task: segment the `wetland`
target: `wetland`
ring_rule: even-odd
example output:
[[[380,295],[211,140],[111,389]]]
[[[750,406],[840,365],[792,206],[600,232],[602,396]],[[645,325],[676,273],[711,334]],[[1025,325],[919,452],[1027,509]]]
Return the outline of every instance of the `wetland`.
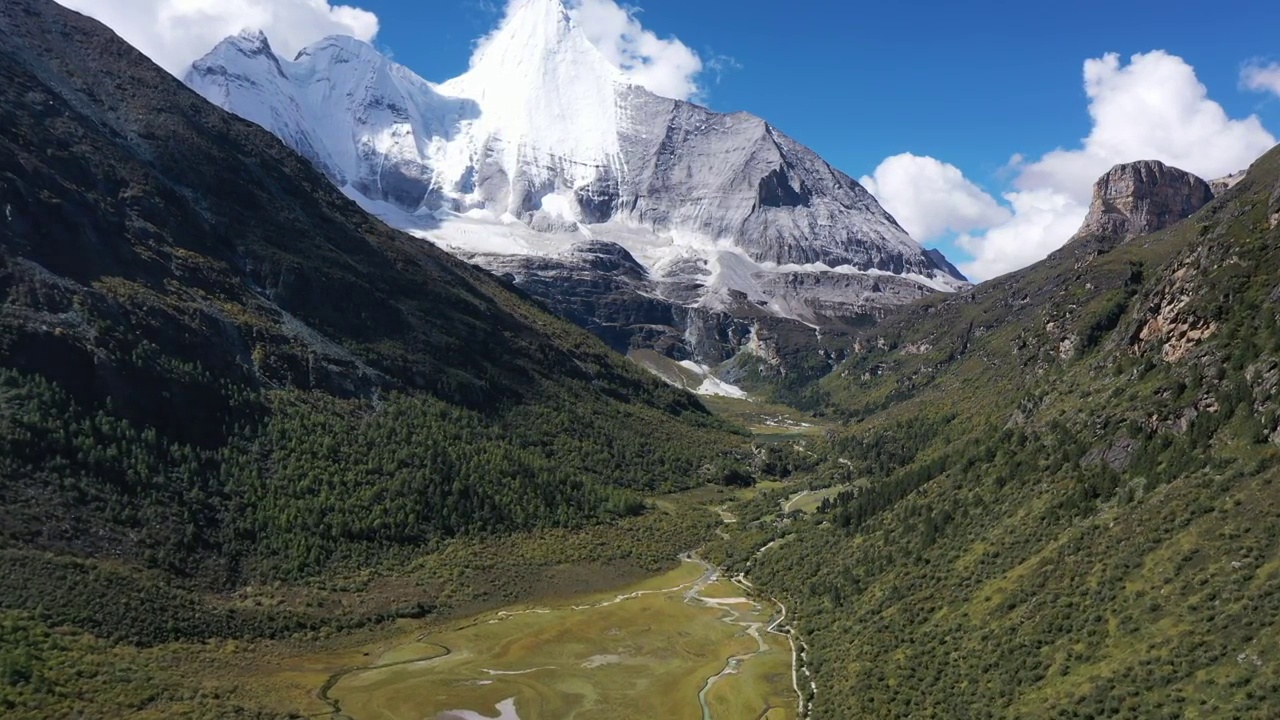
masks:
[[[360,650],[360,661],[331,672],[317,692],[332,717],[342,720],[392,720],[430,718],[438,720],[511,720],[621,718],[761,719],[784,720],[797,717],[792,645],[780,625],[782,609],[698,559],[686,556],[676,569],[613,592],[588,595],[537,605],[508,607],[427,631],[416,631]],[[340,666],[356,654],[349,650],[331,657],[306,658],[313,674],[327,663]],[[287,674],[297,670],[287,661],[275,670]]]

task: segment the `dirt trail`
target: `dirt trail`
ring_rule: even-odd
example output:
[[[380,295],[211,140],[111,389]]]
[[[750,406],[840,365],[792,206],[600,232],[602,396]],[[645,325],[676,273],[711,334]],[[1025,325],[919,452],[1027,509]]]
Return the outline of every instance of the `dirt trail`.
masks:
[[[791,512],[794,504],[803,499],[813,492],[809,490],[804,490],[793,496],[783,504],[782,508],[784,513]]]

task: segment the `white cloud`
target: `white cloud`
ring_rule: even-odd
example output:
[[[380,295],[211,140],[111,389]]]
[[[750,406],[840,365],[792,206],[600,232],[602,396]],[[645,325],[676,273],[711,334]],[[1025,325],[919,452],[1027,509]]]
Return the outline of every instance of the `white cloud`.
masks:
[[[743,69],[743,65],[732,56],[720,54],[714,54],[705,64],[705,69],[714,75],[714,83],[719,84],[725,75],[731,72]]]
[[[959,269],[972,280],[981,281],[1024,267],[1042,259],[1059,247],[1078,230],[1087,213],[1088,205],[1076,201],[1070,195],[1049,190],[1026,190],[1007,193],[1003,196],[1013,210],[1012,215],[1008,221],[988,229],[982,235],[961,235],[955,243],[974,257],[971,261],[958,264]]]
[[[703,63],[698,54],[676,38],[661,38],[653,32],[644,28],[637,17],[638,9],[630,6],[621,6],[612,0],[575,0],[569,4],[569,13],[591,42],[615,65],[623,70],[633,82],[659,95],[682,100],[696,99],[702,94],[698,79],[703,70]]]
[[[1191,66],[1180,58],[1159,50],[1133,56],[1126,67],[1115,53],[1084,62],[1084,78],[1093,128],[1078,150],[1055,150],[1023,169],[1015,184],[1020,189],[1053,189],[1087,201],[1093,182],[1114,164],[1154,158],[1211,180],[1244,168],[1277,142],[1273,136],[1265,130],[1257,116],[1231,120],[1220,105],[1210,99]]]
[[[352,6],[331,4],[328,0],[57,0],[67,7],[98,19],[165,69],[180,76],[189,64],[205,54],[224,38],[246,29],[263,30],[269,37],[275,52],[290,57],[310,43],[332,34],[351,35],[368,42],[377,34],[379,23],[375,14]]]
[[[924,242],[935,239],[946,233],[965,233],[994,226],[1010,219],[1011,213],[975,184],[966,179],[958,168],[930,157],[903,153],[886,159],[877,167],[872,176],[865,176],[859,180],[916,240]]]
[[[58,0],[62,5],[98,19],[167,70],[181,77],[190,63],[207,53],[222,39],[246,29],[265,31],[277,53],[288,58],[304,47],[328,35],[341,34],[371,42],[379,30],[379,19],[373,12],[327,0]],[[662,96],[680,99],[699,99],[703,90],[698,81],[705,67],[699,55],[675,37],[663,38],[643,27],[637,16],[639,9],[610,0],[566,0],[571,15],[594,45],[635,82]],[[717,75],[737,65],[728,56],[713,58],[713,70]],[[474,0],[482,11],[493,6],[492,0]],[[521,0],[508,0],[508,9]]]
[[[1071,238],[1086,213],[1093,183],[1115,164],[1153,158],[1211,180],[1244,168],[1277,143],[1256,116],[1232,120],[1218,103],[1211,100],[1192,67],[1182,59],[1160,50],[1132,56],[1126,66],[1115,53],[1084,62],[1084,83],[1093,125],[1089,134],[1077,149],[1057,149],[1030,163],[1018,155],[1007,167],[1015,171],[1014,191],[1003,196],[1013,211],[1012,219],[980,233],[962,236],[957,243],[973,255],[973,260],[960,266],[965,273],[977,279],[987,279],[1039,260]]]
[[[1273,62],[1264,66],[1259,62],[1255,61],[1246,64],[1241,73],[1241,85],[1246,89],[1257,92],[1268,92],[1280,96],[1280,63]]]

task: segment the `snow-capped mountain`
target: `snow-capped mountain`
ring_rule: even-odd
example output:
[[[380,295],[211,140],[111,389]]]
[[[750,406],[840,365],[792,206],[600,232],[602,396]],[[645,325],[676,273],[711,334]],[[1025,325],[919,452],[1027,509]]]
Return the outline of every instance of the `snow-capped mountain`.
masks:
[[[685,102],[662,98],[632,84],[589,42],[558,0],[524,0],[513,5],[500,28],[479,45],[464,76],[434,85],[351,37],[329,37],[303,50],[291,61],[278,57],[260,32],[228,38],[192,67],[185,81],[206,98],[270,130],[313,162],[362,206],[390,223],[498,272],[508,273],[522,286],[617,347],[654,347],[674,357],[716,364],[745,348],[759,352],[760,335],[796,322],[826,330],[932,292],[954,290],[968,285],[942,257],[924,251],[859,184],[757,117],[744,113],[722,114]]]

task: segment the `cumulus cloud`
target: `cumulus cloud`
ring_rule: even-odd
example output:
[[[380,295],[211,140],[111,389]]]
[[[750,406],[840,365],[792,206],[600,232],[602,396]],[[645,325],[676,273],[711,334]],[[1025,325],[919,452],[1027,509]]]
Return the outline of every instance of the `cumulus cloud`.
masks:
[[[1274,62],[1264,65],[1257,61],[1246,64],[1241,73],[1241,85],[1246,89],[1257,92],[1268,92],[1275,95],[1280,96],[1280,63]]]
[[[935,239],[946,233],[965,233],[998,225],[1011,219],[1010,212],[979,187],[965,178],[959,168],[930,157],[904,153],[885,159],[875,170],[872,176],[863,176],[860,181],[916,240],[923,242]]]
[[[181,76],[192,62],[205,54],[224,38],[246,29],[263,30],[269,37],[276,52],[290,57],[307,45],[331,34],[350,35],[369,42],[376,35],[379,25],[376,14],[348,5],[332,4],[326,0],[58,0],[62,5],[100,20],[170,73]]]
[[[189,65],[226,37],[247,29],[265,31],[277,53],[289,58],[304,47],[328,35],[341,34],[372,42],[380,27],[377,15],[361,8],[329,0],[57,0],[64,6],[98,19],[171,73],[181,76]],[[699,80],[705,68],[701,56],[675,37],[664,38],[640,24],[637,8],[610,0],[565,0],[571,15],[593,44],[634,82],[660,95],[680,99],[699,99],[703,93]],[[717,55],[709,66],[718,75],[737,66],[732,58]],[[496,10],[495,0],[472,0],[481,11]],[[524,0],[507,0],[507,11]]]
[[[682,100],[695,99],[702,93],[698,80],[704,64],[698,54],[675,37],[663,38],[644,28],[637,17],[638,9],[630,6],[621,6],[613,0],[575,0],[569,4],[570,15],[588,38],[612,63],[624,71],[632,81],[659,95]]]
[[[1055,189],[1087,202],[1093,182],[1114,164],[1144,159],[1157,159],[1210,180],[1242,169],[1275,144],[1275,138],[1265,130],[1257,116],[1232,120],[1218,103],[1211,100],[1192,67],[1182,59],[1162,51],[1134,55],[1126,66],[1115,53],[1084,62],[1084,80],[1093,127],[1079,149],[1054,151],[1022,169],[1015,185],[1020,189]]]
[[[1014,173],[1013,190],[1002,197],[1012,212],[1011,218],[984,231],[962,235],[956,243],[972,255],[973,261],[959,265],[965,273],[981,281],[1019,268],[1042,258],[1071,238],[1086,213],[1094,181],[1115,164],[1153,158],[1211,180],[1244,168],[1277,143],[1255,115],[1240,119],[1231,119],[1220,105],[1208,97],[1193,68],[1182,59],[1162,51],[1133,55],[1125,65],[1115,53],[1084,62],[1084,82],[1092,125],[1089,135],[1074,149],[1056,149],[1033,161],[1017,155],[1006,167]],[[1267,68],[1261,68],[1255,79],[1260,85],[1268,80]]]
[[[1029,265],[1045,257],[1060,246],[1077,231],[1087,213],[1088,205],[1074,200],[1069,194],[1048,190],[1029,190],[1005,193],[1003,197],[1012,209],[1011,218],[979,235],[964,234],[958,237],[956,244],[973,256],[971,261],[958,263],[959,269],[968,277],[976,281],[988,279]]]

